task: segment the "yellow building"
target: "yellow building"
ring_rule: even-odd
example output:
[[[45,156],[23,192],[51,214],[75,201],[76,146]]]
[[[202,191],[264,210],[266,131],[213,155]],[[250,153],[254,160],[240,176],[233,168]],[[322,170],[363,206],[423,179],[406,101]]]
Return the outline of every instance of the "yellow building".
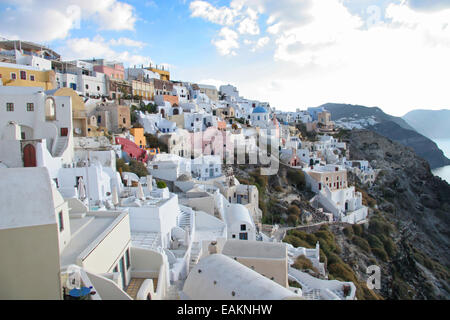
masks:
[[[147,70],[157,73],[160,75],[160,79],[163,80],[170,81],[170,72],[167,70],[160,69],[152,67],[148,67]]]
[[[29,66],[7,63],[0,62],[0,78],[4,86],[12,86],[35,87],[40,87],[44,90],[53,90],[56,86],[56,79],[55,74],[53,70],[41,71],[36,68]]]
[[[90,136],[88,137],[102,136],[104,135],[106,128],[102,128],[97,126],[95,116],[93,120],[89,116],[84,102],[82,97],[79,96],[73,89],[69,88],[62,88],[54,90],[54,96],[67,96],[71,97],[72,103],[72,109],[73,131],[74,137],[83,137]]]
[[[146,148],[146,138],[144,134],[144,128],[131,128],[130,131],[131,135],[133,135],[135,140],[135,144],[140,148]]]
[[[133,80],[131,81],[132,85],[132,92],[133,96],[140,96],[142,99],[147,100],[153,100],[154,98],[154,91],[155,93],[154,84],[151,82],[146,82],[137,80]]]

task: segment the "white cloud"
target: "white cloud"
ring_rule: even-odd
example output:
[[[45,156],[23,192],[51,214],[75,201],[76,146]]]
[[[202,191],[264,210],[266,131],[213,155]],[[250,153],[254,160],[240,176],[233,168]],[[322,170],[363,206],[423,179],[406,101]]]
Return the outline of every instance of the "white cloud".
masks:
[[[263,100],[268,100],[275,106],[292,108],[314,106],[327,102],[338,102],[378,106],[392,114],[401,115],[414,108],[438,108],[449,107],[449,101],[447,80],[450,70],[450,8],[441,7],[431,10],[417,10],[406,2],[394,1],[383,9],[382,16],[386,19],[376,24],[368,24],[359,15],[350,12],[341,0],[323,0],[319,1],[303,0],[240,0],[240,14],[245,14],[247,8],[268,16],[266,30],[260,30],[271,35],[275,48],[274,61],[265,61],[263,65],[272,67],[263,68],[252,65],[238,66],[232,73],[221,69],[224,79],[235,80],[242,94]],[[252,52],[258,47],[257,41],[245,38],[242,43],[253,46]],[[260,38],[260,46],[270,43],[269,39]],[[240,40],[234,36],[233,41]]]
[[[236,55],[236,52],[232,49],[236,49],[239,48],[239,44],[237,40],[238,38],[238,34],[234,31],[227,27],[225,27],[220,30],[219,35],[220,38],[216,39],[213,39],[212,42],[216,47],[220,55]]]
[[[0,13],[0,27],[2,31],[2,35],[9,38],[18,38],[31,41],[44,42],[67,38],[70,34],[71,30],[81,27],[84,22],[88,21],[96,23],[101,30],[134,30],[134,26],[137,19],[135,13],[133,6],[118,0],[80,0],[75,2],[72,0],[61,0],[57,1],[45,0],[28,0],[24,1],[14,0],[7,0],[6,2],[11,5],[9,10],[5,10]]]
[[[253,20],[249,18],[245,18],[244,20],[240,22],[238,29],[239,33],[242,34],[258,35],[260,32],[260,30],[257,21]]]
[[[146,45],[144,42],[138,41],[131,39],[123,37],[116,39],[112,39],[109,41],[110,45],[115,46],[120,46],[133,47],[142,48]]]
[[[262,37],[257,40],[255,45],[253,49],[251,50],[254,52],[259,49],[264,47],[269,43],[270,39],[269,37]]]
[[[106,41],[101,36],[97,36],[91,39],[89,38],[75,38],[69,39],[65,42],[65,46],[58,49],[67,61],[68,60],[98,58],[104,58],[110,60],[116,60],[124,62],[127,65],[138,65],[142,64],[146,66],[150,63],[153,63],[150,57],[134,54],[127,51],[122,51],[118,52],[110,48],[111,43]]]
[[[225,7],[221,7],[217,8],[205,1],[201,1],[197,0],[190,3],[191,17],[198,17],[220,25],[227,25],[229,26],[235,24],[234,20],[238,14],[236,10],[231,8]]]

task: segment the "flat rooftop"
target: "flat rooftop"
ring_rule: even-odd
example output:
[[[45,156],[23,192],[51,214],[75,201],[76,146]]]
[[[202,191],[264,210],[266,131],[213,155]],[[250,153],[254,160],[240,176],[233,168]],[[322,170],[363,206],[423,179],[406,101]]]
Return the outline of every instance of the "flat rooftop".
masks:
[[[133,246],[147,249],[155,249],[160,246],[161,246],[161,233],[157,232],[132,232],[131,235],[132,244]]]
[[[228,240],[227,240],[222,250],[222,254],[229,256],[241,257],[258,258],[285,259],[287,259],[287,252],[286,245],[282,243],[267,242],[257,241]]]
[[[61,254],[61,267],[71,264],[76,264],[77,257],[86,249],[93,244],[100,235],[107,230],[110,226],[114,225],[114,222],[122,213],[110,213],[107,215],[87,215],[83,217],[70,217],[71,239]]]

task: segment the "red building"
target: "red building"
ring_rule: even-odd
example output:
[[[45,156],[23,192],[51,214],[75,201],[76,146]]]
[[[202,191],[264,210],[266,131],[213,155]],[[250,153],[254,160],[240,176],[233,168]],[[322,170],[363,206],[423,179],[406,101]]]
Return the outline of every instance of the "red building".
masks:
[[[148,159],[148,155],[146,151],[146,150],[141,149],[133,142],[129,140],[124,138],[117,137],[115,138],[116,144],[120,144],[122,147],[122,151],[126,153],[130,158],[130,159],[134,159],[138,161],[146,163]]]

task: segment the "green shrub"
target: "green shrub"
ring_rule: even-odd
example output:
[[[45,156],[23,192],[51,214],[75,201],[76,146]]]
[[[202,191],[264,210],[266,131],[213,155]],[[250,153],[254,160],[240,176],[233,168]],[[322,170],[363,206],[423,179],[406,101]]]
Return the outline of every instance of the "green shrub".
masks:
[[[278,192],[284,192],[284,190],[280,185],[279,187],[278,185],[274,187],[274,190]]]
[[[376,216],[369,220],[369,232],[370,232],[377,235],[381,234],[388,235],[393,231],[393,226],[381,218],[380,218]]]
[[[123,159],[117,159],[116,162],[116,167],[117,171],[120,171],[120,168],[122,172],[130,172],[130,168],[129,167],[125,162]]]
[[[370,253],[370,248],[369,243],[365,239],[355,235],[352,239],[352,242],[359,247],[365,251],[365,252]]]
[[[306,240],[308,234],[307,233],[303,231],[297,230],[293,229],[295,230],[292,230],[288,231],[288,234],[290,234],[299,238],[303,240]]]
[[[388,261],[388,256],[384,249],[376,247],[371,249],[373,254],[375,255],[383,261],[386,262]]]
[[[383,242],[384,248],[386,252],[390,258],[394,257],[396,254],[397,248],[394,242],[390,238],[386,238]]]
[[[353,233],[358,236],[362,236],[364,230],[362,225],[358,224],[354,224],[352,225]]]
[[[297,226],[297,225],[299,221],[298,216],[294,214],[290,214],[287,219],[288,223],[292,226]]]
[[[356,282],[356,277],[355,277],[353,272],[350,267],[342,263],[333,263],[328,265],[328,270],[330,274],[332,274],[335,279],[343,281],[347,281]]]
[[[148,175],[148,172],[146,167],[142,162],[134,160],[131,160],[129,164],[129,171],[134,173],[140,177],[143,177]]]
[[[375,248],[376,248],[380,249],[384,251],[384,245],[383,243],[377,236],[370,234],[367,238],[369,244],[372,249]]]
[[[314,234],[317,238],[326,240],[329,244],[334,244],[335,240],[334,236],[331,232],[322,230],[314,233]]]
[[[343,232],[348,239],[351,239],[352,238],[354,234],[353,229],[351,226],[348,226],[343,229]]]
[[[293,265],[293,267],[299,270],[304,270],[308,269],[313,270],[314,268],[312,263],[309,259],[302,255],[298,256]]]
[[[334,264],[338,263],[342,264],[344,263],[341,258],[337,255],[333,253],[330,253],[327,257],[327,263],[330,264]]]
[[[288,210],[288,214],[290,215],[294,215],[298,217],[300,215],[301,211],[298,207],[299,206],[294,205],[290,205],[292,206],[289,206]]]
[[[318,238],[313,234],[307,234],[305,239],[310,245],[315,246],[318,240]]]
[[[303,190],[306,184],[305,176],[304,175],[303,171],[299,170],[288,170],[287,173],[287,178],[289,182],[290,183],[296,185],[298,189],[299,189]]]
[[[166,183],[163,181],[159,181],[157,182],[157,186],[159,189],[163,189],[167,187]]]
[[[302,247],[311,248],[311,247],[308,243],[301,239],[297,237],[291,235],[287,235],[283,240],[283,242],[289,243],[295,247]]]

